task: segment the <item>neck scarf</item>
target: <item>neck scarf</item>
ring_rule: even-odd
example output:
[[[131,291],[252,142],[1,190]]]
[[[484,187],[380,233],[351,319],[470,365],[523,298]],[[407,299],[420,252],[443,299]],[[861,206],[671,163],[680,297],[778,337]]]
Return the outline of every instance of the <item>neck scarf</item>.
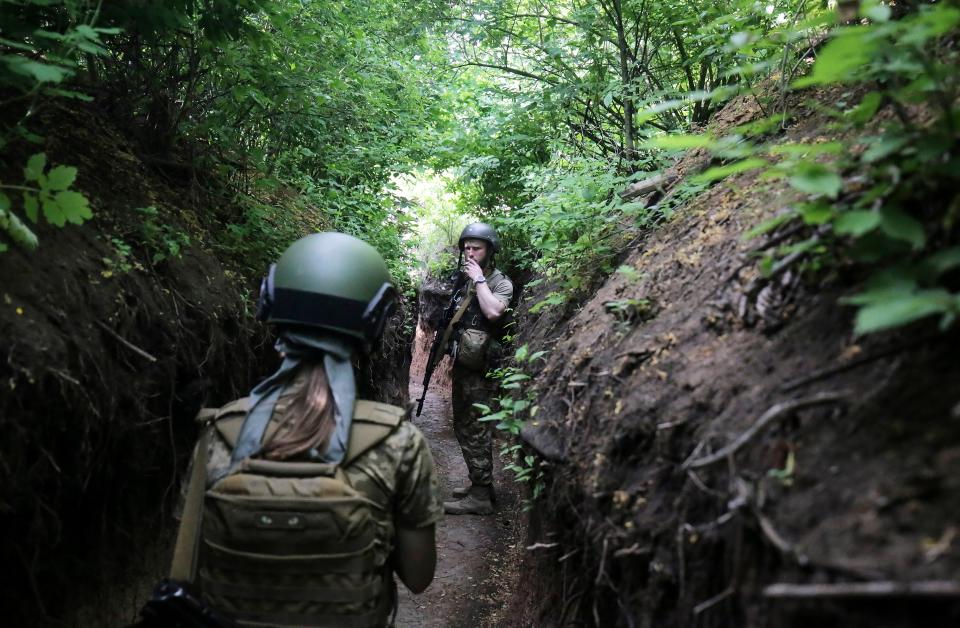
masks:
[[[325,453],[313,449],[308,453],[313,461],[338,464],[346,454],[356,395],[356,385],[352,363],[354,349],[351,344],[332,335],[317,335],[287,330],[281,333],[275,345],[276,349],[284,355],[283,363],[277,371],[254,387],[250,393],[251,407],[242,425],[237,443],[232,453],[230,466],[225,475],[232,471],[246,458],[254,456],[260,452],[262,439],[281,394],[305,360],[322,357],[334,401],[336,426]]]

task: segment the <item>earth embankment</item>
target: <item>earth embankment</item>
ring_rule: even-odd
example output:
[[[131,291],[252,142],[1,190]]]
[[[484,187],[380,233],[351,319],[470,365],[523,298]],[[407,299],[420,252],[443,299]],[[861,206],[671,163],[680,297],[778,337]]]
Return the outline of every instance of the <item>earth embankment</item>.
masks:
[[[526,439],[549,457],[547,491],[531,516],[531,542],[549,541],[551,549],[525,555],[527,581],[535,587],[513,597],[521,625],[686,626],[890,626],[954,626],[960,614],[956,600],[960,547],[955,541],[960,490],[960,362],[956,361],[957,330],[942,332],[923,322],[895,332],[857,338],[852,332],[852,312],[837,300],[855,291],[862,278],[854,268],[802,269],[803,260],[763,274],[758,262],[766,250],[809,236],[814,227],[782,229],[748,241],[743,234],[796,199],[787,186],[745,173],[728,178],[682,205],[673,221],[626,252],[623,263],[634,271],[616,273],[578,307],[521,319],[522,341],[550,353],[534,384],[539,411]],[[815,142],[824,137],[825,120],[800,102],[791,104],[799,114],[782,133],[783,142]],[[715,118],[715,134],[762,115],[755,100],[738,98]],[[702,151],[691,151],[672,168],[676,181],[708,164]],[[955,593],[923,594],[923,587]]]

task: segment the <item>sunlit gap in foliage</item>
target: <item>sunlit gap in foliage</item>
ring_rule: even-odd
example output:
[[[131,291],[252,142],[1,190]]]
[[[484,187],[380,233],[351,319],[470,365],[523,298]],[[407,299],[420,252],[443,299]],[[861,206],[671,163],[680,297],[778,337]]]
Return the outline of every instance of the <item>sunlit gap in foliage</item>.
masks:
[[[391,181],[396,195],[408,203],[415,227],[403,235],[405,244],[412,254],[414,264],[410,269],[411,277],[415,283],[430,275],[447,272],[455,266],[456,248],[459,233],[465,225],[477,219],[475,215],[463,211],[463,198],[455,186],[456,178],[449,172],[437,172],[428,169],[395,176]]]

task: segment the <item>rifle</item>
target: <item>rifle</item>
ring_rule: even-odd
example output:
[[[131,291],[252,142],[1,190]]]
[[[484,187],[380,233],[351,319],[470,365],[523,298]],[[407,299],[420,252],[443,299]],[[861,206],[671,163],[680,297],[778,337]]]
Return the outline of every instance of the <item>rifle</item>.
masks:
[[[239,624],[220,614],[195,595],[183,584],[173,580],[165,579],[157,584],[150,599],[141,610],[142,619],[129,628],[239,628]]]
[[[461,303],[464,299],[464,289],[468,284],[464,274],[459,273],[453,289],[450,301],[445,309],[431,345],[424,375],[422,395],[418,400],[416,416],[420,417],[431,377],[438,363],[442,360],[454,328],[467,305],[467,301]]]

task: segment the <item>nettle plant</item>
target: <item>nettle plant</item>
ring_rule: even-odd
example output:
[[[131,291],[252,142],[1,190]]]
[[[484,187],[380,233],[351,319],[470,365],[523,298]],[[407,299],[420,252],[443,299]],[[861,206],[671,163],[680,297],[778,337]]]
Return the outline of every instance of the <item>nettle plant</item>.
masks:
[[[478,420],[486,422],[496,422],[495,428],[509,435],[507,441],[500,450],[500,454],[507,462],[505,468],[512,473],[516,482],[531,483],[531,496],[524,509],[529,509],[545,488],[543,463],[531,454],[524,454],[522,445],[519,441],[520,431],[526,421],[536,416],[539,406],[534,404],[535,394],[526,384],[532,377],[525,371],[530,369],[546,355],[545,351],[530,352],[527,344],[516,349],[511,365],[491,370],[487,373],[487,377],[497,381],[502,394],[495,399],[498,406],[496,411],[484,404],[473,404],[485,414]]]
[[[831,129],[854,140],[789,144],[765,143],[764,137],[791,117],[788,111],[775,112],[724,137],[677,135],[652,139],[649,145],[669,150],[705,147],[724,162],[691,179],[707,184],[739,172],[762,169],[761,178],[783,178],[801,195],[798,202],[746,234],[750,238],[800,222],[811,227],[808,238],[781,246],[761,262],[761,271],[768,271],[789,256],[806,260],[806,266],[812,269],[848,261],[872,270],[863,291],[842,301],[857,307],[855,333],[864,334],[901,326],[924,317],[939,315],[942,329],[951,325],[960,311],[960,295],[950,274],[960,267],[958,232],[960,219],[960,160],[958,156],[960,76],[957,72],[956,36],[960,22],[960,9],[945,4],[923,5],[902,19],[892,20],[890,7],[877,2],[863,2],[858,24],[834,28],[807,76],[792,82],[792,89],[845,85],[850,90],[830,107],[811,100],[808,105],[834,118]]]

